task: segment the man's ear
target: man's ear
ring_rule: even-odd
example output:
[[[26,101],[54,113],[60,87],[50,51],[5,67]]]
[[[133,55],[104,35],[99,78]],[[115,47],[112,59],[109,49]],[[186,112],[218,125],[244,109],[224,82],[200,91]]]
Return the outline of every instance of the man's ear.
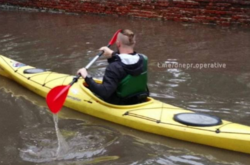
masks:
[[[121,42],[120,41],[116,41],[116,45],[118,48],[121,47]]]

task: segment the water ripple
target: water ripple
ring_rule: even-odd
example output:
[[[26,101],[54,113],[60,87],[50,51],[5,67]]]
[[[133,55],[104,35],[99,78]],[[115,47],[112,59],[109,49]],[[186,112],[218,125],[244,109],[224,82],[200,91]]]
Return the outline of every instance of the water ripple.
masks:
[[[76,125],[67,125],[65,129],[60,129],[62,136],[65,140],[66,145],[62,145],[58,156],[57,153],[57,140],[55,130],[51,128],[46,128],[44,127],[40,129],[37,128],[27,129],[20,132],[20,135],[23,141],[23,147],[20,151],[20,155],[23,160],[37,163],[53,161],[70,160],[75,160],[92,158],[103,155],[107,152],[105,148],[112,144],[117,138],[117,134],[105,128],[97,126],[85,126],[81,124]]]

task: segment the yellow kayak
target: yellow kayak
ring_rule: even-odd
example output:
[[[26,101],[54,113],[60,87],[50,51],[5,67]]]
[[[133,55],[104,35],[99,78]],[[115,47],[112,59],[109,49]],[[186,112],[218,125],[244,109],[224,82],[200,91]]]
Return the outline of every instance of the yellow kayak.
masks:
[[[68,107],[86,114],[110,121],[119,124],[139,130],[144,131],[177,139],[211,146],[250,154],[250,127],[243,125],[226,121],[211,115],[197,113],[164,103],[149,97],[145,103],[133,105],[122,106],[110,104],[103,101],[94,95],[88,88],[83,85],[85,80],[79,79],[70,89],[64,106]],[[21,63],[0,55],[0,75],[4,76],[13,80],[43,97],[46,97],[47,93],[53,88],[59,85],[68,85],[72,80],[74,76],[53,72],[47,70],[35,68]],[[101,83],[100,81],[96,80],[97,82]]]

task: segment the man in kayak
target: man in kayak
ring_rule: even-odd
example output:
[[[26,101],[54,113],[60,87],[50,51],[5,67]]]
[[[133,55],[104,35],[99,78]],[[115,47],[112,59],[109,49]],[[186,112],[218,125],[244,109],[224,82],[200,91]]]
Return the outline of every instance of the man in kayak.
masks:
[[[118,50],[119,51],[115,52],[107,47],[101,47],[100,50],[104,51],[104,55],[107,59],[109,64],[106,69],[102,84],[96,83],[91,76],[90,76],[85,68],[80,69],[77,73],[81,75],[85,80],[87,84],[89,89],[98,96],[105,101],[114,104],[125,105],[134,104],[146,101],[147,97],[149,93],[147,86],[147,58],[145,55],[139,54],[134,51],[135,42],[135,34],[131,30],[125,29],[118,34],[116,44]]]

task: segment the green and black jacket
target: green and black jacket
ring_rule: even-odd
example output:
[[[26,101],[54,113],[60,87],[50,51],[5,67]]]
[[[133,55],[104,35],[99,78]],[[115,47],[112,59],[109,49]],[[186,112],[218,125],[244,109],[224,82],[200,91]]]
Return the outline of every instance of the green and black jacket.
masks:
[[[120,54],[115,52],[112,54],[112,58],[108,59],[109,64],[106,69],[102,84],[98,84],[90,77],[86,77],[85,80],[88,85],[90,90],[105,101],[114,104],[127,104],[123,101],[128,98],[132,95],[136,95],[138,93],[147,93],[147,97],[149,94],[147,87],[147,58],[145,55],[139,54],[135,52],[131,54]]]

